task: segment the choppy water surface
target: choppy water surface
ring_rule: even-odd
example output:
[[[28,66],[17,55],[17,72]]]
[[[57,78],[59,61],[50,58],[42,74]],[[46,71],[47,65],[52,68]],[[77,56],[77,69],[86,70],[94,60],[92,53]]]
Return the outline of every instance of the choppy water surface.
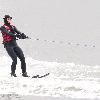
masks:
[[[92,99],[96,98],[100,98],[100,69],[99,71],[100,66],[96,65],[98,66],[79,65],[74,63],[60,63],[54,62],[38,61],[33,59],[29,57],[26,58],[27,65],[27,69],[28,73],[31,77],[29,78],[23,78],[21,75],[20,63],[18,59],[18,63],[16,71],[17,77],[18,78],[11,78],[9,72],[10,74],[10,68],[11,60],[9,57],[3,56],[1,57],[0,58],[0,94],[17,94],[28,95],[47,96],[62,97],[81,98],[88,98]],[[32,76],[37,74],[42,75],[49,72],[50,74],[50,75],[44,78],[38,79],[33,79]]]

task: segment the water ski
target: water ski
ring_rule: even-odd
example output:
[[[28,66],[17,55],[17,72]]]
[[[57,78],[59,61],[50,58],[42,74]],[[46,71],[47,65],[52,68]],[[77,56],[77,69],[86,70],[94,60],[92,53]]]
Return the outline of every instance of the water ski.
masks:
[[[41,76],[39,75],[34,76],[31,78],[42,78],[47,76],[51,73],[47,73],[47,74]]]

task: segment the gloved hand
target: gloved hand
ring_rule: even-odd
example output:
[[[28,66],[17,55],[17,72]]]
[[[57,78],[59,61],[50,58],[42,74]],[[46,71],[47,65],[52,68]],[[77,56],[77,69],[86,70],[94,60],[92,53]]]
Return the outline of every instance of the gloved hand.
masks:
[[[16,34],[16,37],[20,39],[25,39],[29,37],[27,36],[23,33],[21,34]]]
[[[16,37],[20,39],[23,37],[19,34],[16,34]]]
[[[24,39],[28,37],[23,33],[21,35],[23,40]]]

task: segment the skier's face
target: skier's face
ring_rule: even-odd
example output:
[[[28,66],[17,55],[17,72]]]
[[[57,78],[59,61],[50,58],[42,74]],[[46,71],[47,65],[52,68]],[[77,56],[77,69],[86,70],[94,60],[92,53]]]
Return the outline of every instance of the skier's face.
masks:
[[[11,18],[7,18],[7,22],[10,23],[11,23]]]

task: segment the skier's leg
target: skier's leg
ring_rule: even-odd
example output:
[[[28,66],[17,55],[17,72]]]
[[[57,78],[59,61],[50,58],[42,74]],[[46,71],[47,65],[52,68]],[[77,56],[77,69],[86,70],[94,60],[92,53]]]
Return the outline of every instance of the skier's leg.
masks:
[[[18,46],[14,48],[14,50],[17,56],[20,60],[21,61],[21,65],[22,73],[26,73],[26,65],[25,58],[23,52],[20,47],[19,48]]]
[[[7,46],[6,49],[6,50],[8,54],[11,58],[13,61],[11,67],[11,73],[15,73],[17,61],[17,57],[12,47]]]

